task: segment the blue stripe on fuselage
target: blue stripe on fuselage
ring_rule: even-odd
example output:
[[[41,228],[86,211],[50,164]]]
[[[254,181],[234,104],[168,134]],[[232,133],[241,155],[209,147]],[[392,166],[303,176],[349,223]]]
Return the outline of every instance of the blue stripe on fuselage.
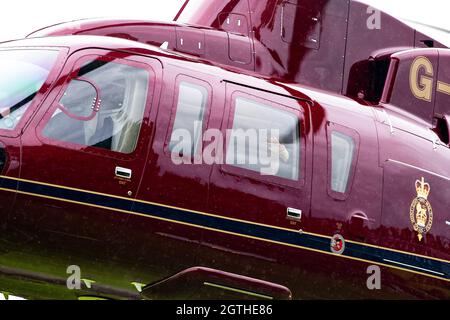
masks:
[[[62,187],[3,177],[0,180],[0,188],[39,196],[55,198],[62,201],[73,201],[88,205],[93,205],[107,208],[111,210],[126,211],[132,214],[138,214],[153,218],[159,218],[181,223],[185,223],[203,228],[213,229],[219,232],[226,232],[273,242],[319,251],[325,253],[330,253],[330,244],[331,238],[307,233],[296,232],[263,225],[255,224],[251,222],[233,220],[229,219],[156,204],[142,202],[79,190],[69,189]],[[378,248],[361,243],[347,242],[343,256],[380,264],[388,265],[445,279],[450,279],[450,263],[390,250],[386,248]]]

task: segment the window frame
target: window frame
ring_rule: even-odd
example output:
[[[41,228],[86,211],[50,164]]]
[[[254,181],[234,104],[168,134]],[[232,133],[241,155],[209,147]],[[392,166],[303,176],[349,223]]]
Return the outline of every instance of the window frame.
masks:
[[[297,118],[299,127],[299,146],[298,163],[299,167],[298,170],[299,176],[298,180],[293,180],[277,176],[265,176],[255,171],[248,169],[234,166],[226,163],[229,141],[225,141],[224,148],[224,164],[220,165],[220,172],[253,180],[255,181],[267,183],[273,185],[298,189],[303,189],[306,183],[306,154],[307,150],[306,146],[307,142],[307,126],[305,116],[305,110],[295,108],[263,98],[254,95],[240,90],[235,90],[230,94],[227,102],[231,105],[227,116],[225,114],[222,131],[224,137],[227,137],[226,132],[228,130],[232,130],[234,126],[234,117],[236,109],[236,103],[238,98],[242,98],[248,100],[279,110],[293,114]]]
[[[164,146],[164,152],[166,156],[171,157],[172,155],[170,148],[170,144],[172,136],[178,110],[178,106],[180,91],[180,84],[184,82],[196,86],[200,86],[204,88],[207,92],[208,96],[206,100],[205,109],[203,115],[203,125],[201,138],[200,145],[204,151],[205,143],[203,140],[203,136],[204,132],[208,129],[213,97],[213,91],[212,87],[209,82],[190,76],[183,74],[178,74],[175,79],[175,82],[173,92],[173,97],[172,106],[170,110],[170,120],[169,124],[167,128],[166,136]],[[184,160],[194,161],[196,155],[195,154],[190,157],[183,157]]]
[[[356,130],[331,122],[327,122],[326,130],[327,132],[327,167],[328,171],[327,176],[327,189],[328,195],[332,198],[336,200],[343,201],[347,200],[351,194],[356,173],[356,170],[359,158],[360,142],[360,138],[359,134]],[[335,132],[344,135],[353,139],[354,145],[354,152],[349,174],[346,191],[342,193],[332,190],[332,174],[333,152],[332,137]]]
[[[49,105],[48,109],[42,117],[36,129],[36,135],[41,142],[47,145],[55,146],[76,151],[80,151],[85,153],[123,160],[131,160],[137,158],[139,151],[144,148],[142,136],[142,128],[149,125],[149,119],[154,101],[155,90],[157,78],[155,69],[148,62],[143,60],[139,55],[133,54],[132,55],[117,51],[103,50],[91,50],[87,53],[82,51],[79,55],[75,54],[75,60],[70,70],[64,79],[59,79],[62,83],[56,96]],[[59,103],[65,92],[72,81],[78,78],[79,71],[85,63],[94,60],[98,60],[108,62],[112,62],[142,69],[147,72],[149,81],[148,86],[147,97],[141,127],[134,151],[128,154],[110,150],[99,148],[92,146],[81,145],[69,142],[51,139],[43,135],[43,131],[55,112],[59,108]]]

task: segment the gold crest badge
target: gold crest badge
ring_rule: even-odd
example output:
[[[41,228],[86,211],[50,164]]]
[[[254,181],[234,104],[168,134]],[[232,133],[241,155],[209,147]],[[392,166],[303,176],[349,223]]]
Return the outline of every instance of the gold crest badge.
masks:
[[[419,241],[422,241],[424,235],[430,231],[432,227],[433,221],[433,212],[432,207],[428,199],[431,189],[430,184],[426,183],[424,178],[420,179],[422,180],[417,180],[415,185],[417,193],[417,198],[413,200],[410,210],[410,219],[414,229],[417,232]]]

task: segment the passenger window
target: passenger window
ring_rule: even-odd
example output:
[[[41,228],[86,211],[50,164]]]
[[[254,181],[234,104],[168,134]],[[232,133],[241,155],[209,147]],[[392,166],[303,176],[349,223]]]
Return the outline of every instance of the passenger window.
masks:
[[[71,81],[60,101],[57,108],[43,130],[43,135],[47,138],[58,141],[62,141],[84,146],[89,146],[126,154],[132,153],[136,148],[146,106],[150,77],[148,71],[142,68],[116,62],[111,62],[95,60],[86,64],[81,68],[77,78]]]
[[[170,140],[169,149],[172,153],[175,147],[179,147],[180,141],[180,137],[184,133],[189,133],[190,139],[182,139],[182,144],[189,144],[182,146],[182,150],[191,150],[191,154],[183,156],[192,157],[196,155],[202,141],[205,112],[208,101],[208,90],[202,86],[186,82],[180,82],[178,90],[178,99],[175,120]]]
[[[331,183],[331,187],[332,191],[339,193],[346,193],[348,189],[349,181],[352,167],[354,160],[356,148],[355,142],[353,138],[342,133],[334,131],[331,135],[332,165]]]
[[[300,179],[300,128],[299,119],[297,115],[291,112],[242,97],[238,97],[235,101],[235,105],[233,125],[231,136],[229,133],[229,139],[226,158],[227,164],[260,173],[262,175],[271,176],[275,176],[286,179],[296,181]]]

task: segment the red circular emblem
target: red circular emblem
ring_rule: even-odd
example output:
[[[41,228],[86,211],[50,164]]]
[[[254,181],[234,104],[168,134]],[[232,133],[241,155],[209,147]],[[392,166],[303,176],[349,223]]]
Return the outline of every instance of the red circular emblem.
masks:
[[[335,254],[336,254],[340,255],[344,253],[345,249],[345,240],[342,235],[338,234],[337,234],[333,236],[331,240],[331,251]]]

